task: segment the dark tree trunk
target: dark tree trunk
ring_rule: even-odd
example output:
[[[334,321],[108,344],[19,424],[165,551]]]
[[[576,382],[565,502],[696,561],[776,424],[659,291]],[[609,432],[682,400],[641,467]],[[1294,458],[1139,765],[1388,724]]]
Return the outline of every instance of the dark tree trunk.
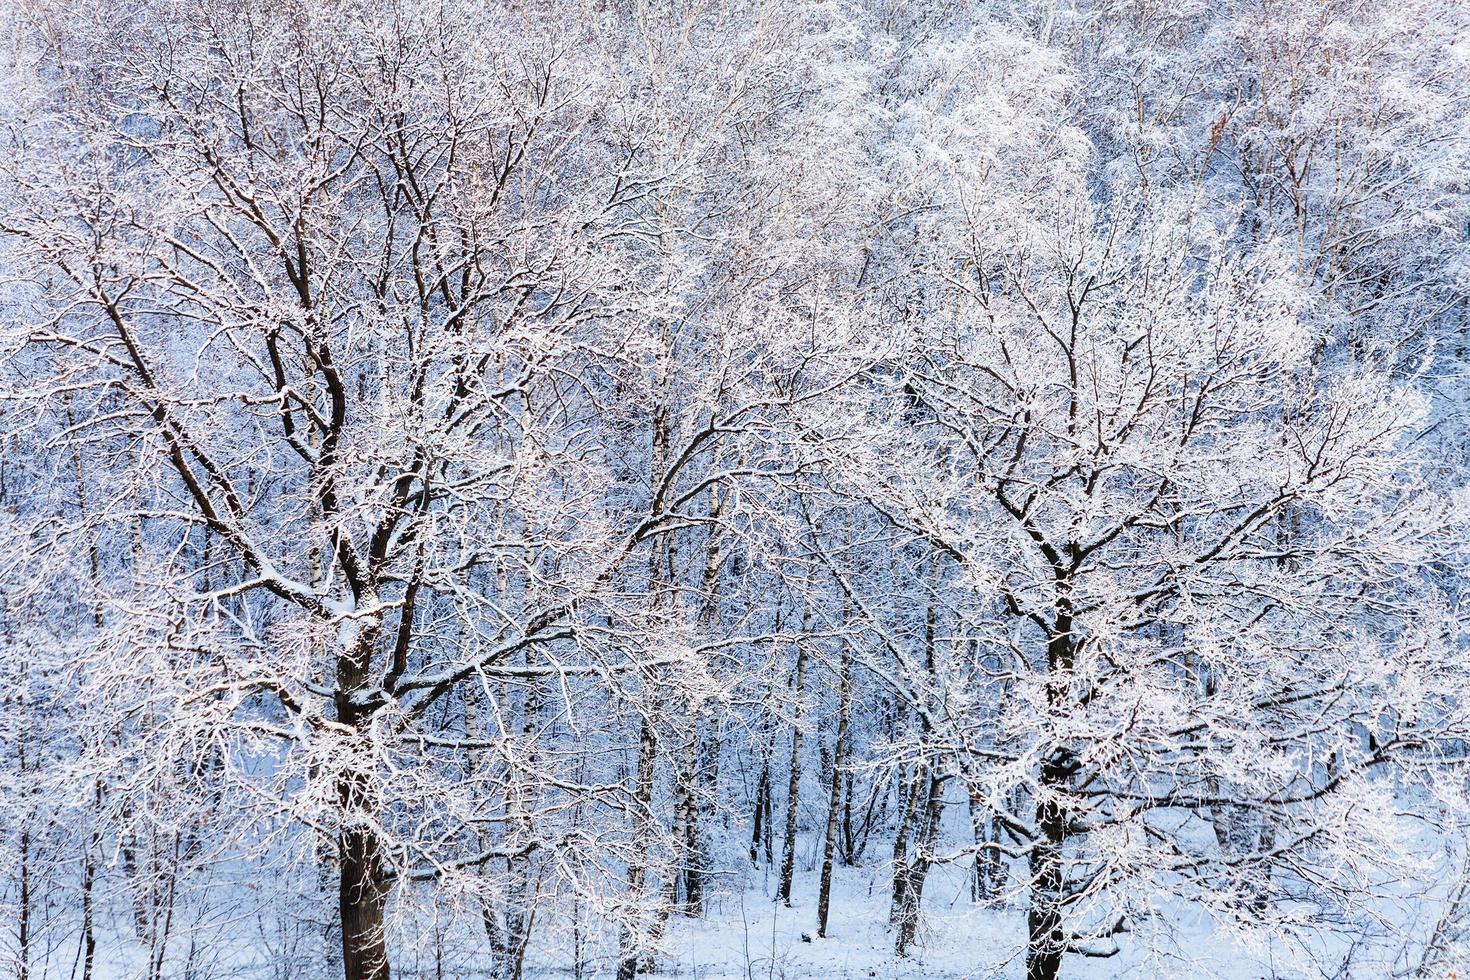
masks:
[[[1027,980],[1057,980],[1067,944],[1061,917],[1066,893],[1063,854],[1070,814],[1062,803],[1073,768],[1073,754],[1063,745],[1056,745],[1042,764],[1039,773],[1035,821],[1040,837],[1030,853],[1031,907],[1028,918]],[[1076,651],[1070,581],[1058,567],[1055,617],[1048,641],[1047,658],[1048,669],[1047,698],[1050,709],[1061,712],[1069,695],[1065,678],[1074,666]]]
[[[1029,861],[1032,897],[1028,921],[1027,980],[1058,980],[1066,945],[1062,924],[1063,876],[1062,851],[1065,834],[1065,815],[1061,807],[1046,795],[1048,790],[1058,788],[1065,778],[1065,765],[1058,759],[1047,762],[1042,771],[1042,798],[1037,807],[1036,822],[1043,839],[1032,849]]]
[[[705,874],[711,862],[700,830],[706,818],[714,817],[713,803],[718,797],[720,757],[720,724],[718,716],[702,707],[695,708],[691,765],[692,777],[688,792],[684,847],[687,862],[683,873],[685,896],[684,913],[692,917],[701,917],[704,912]],[[720,493],[717,484],[711,484],[708,493],[708,511],[711,529],[706,545],[706,561],[702,579],[702,601],[698,621],[701,631],[717,635],[722,632],[720,592],[720,570],[725,560],[719,527],[725,508],[725,499]]]
[[[793,882],[801,769],[802,736],[800,728],[801,718],[801,704],[804,696],[806,661],[806,651],[804,642],[798,648],[795,667],[793,719],[787,802],[779,897],[786,907],[791,907],[791,894]]]
[[[378,801],[368,774],[351,771],[340,777],[337,790],[342,824],[338,833],[338,908],[341,932],[344,980],[391,980],[385,932],[386,887],[382,865],[381,843],[371,825]],[[339,692],[353,691],[361,686],[372,640],[365,635],[351,655],[339,661]],[[372,713],[356,705],[349,696],[339,693],[337,703],[337,719],[359,732],[365,731]]]
[[[841,823],[840,854],[843,865],[849,868],[855,864],[855,850],[852,803],[853,787],[853,779],[852,774],[848,772],[843,779],[842,794],[843,792]]]
[[[339,914],[341,922],[344,980],[391,980],[384,930],[385,919],[386,891],[382,880],[379,841],[371,830],[354,826],[344,830],[339,837]],[[351,799],[355,790],[344,784],[344,797]]]
[[[943,781],[933,769],[932,761],[921,758],[916,764],[904,799],[902,824],[895,840],[892,902],[890,909],[890,924],[897,928],[895,951],[899,957],[905,956],[917,933],[923,886],[928,870],[942,804]],[[931,601],[925,612],[925,668],[931,677],[935,670],[935,642],[937,627],[937,610]],[[920,712],[924,738],[931,734],[926,715]]]
[[[897,925],[907,900],[908,878],[908,858],[910,847],[910,839],[917,819],[918,803],[920,795],[917,784],[900,794],[902,807],[900,822],[895,834],[892,856],[893,873],[889,925]],[[915,780],[921,777],[916,773]]]
[[[761,844],[764,837],[764,820],[769,809],[768,800],[770,789],[770,771],[768,763],[763,763],[756,787],[752,819],[752,833],[750,847],[750,859],[753,864],[759,861]],[[767,849],[767,859],[769,862],[769,849]]]
[[[851,648],[844,644],[840,668],[837,730],[832,753],[829,802],[825,832],[823,859],[820,876],[818,903],[818,937],[826,938],[829,915],[831,884],[839,825],[839,816],[842,800],[843,769],[846,759],[851,709]]]
[[[94,927],[94,905],[93,892],[96,872],[95,855],[100,842],[98,833],[94,828],[84,858],[82,888],[82,930],[81,943],[82,965],[82,980],[92,980],[95,963],[96,941]]]
[[[774,864],[773,849],[774,817],[773,813],[774,803],[773,784],[768,780],[766,792],[764,798],[764,823],[762,835],[762,842],[763,858],[766,865],[770,866]]]
[[[972,788],[968,795],[969,810],[976,848],[971,880],[971,900],[978,903],[994,903],[1005,890],[1006,865],[996,845],[1000,844],[1000,822],[976,791]]]
[[[684,825],[683,848],[686,862],[683,873],[684,895],[683,914],[692,917],[703,916],[704,871],[706,866],[705,855],[700,829],[700,817],[701,795],[700,791],[701,769],[702,726],[696,726],[695,740],[691,748],[691,764],[693,768],[685,794],[686,817]]]
[[[722,735],[720,717],[714,716],[709,718],[701,751],[697,785],[698,789],[694,819],[691,829],[691,845],[695,848],[696,862],[688,877],[687,890],[691,916],[703,916],[705,910],[704,901],[706,890],[705,880],[713,863],[708,842],[703,829],[715,823],[717,817],[723,815],[728,822],[728,811],[716,807],[720,794]]]
[[[30,834],[28,826],[20,835],[20,866],[18,943],[17,956],[18,980],[25,980],[28,976],[30,953],[31,887],[30,860]]]
[[[929,775],[923,805],[923,820],[917,832],[912,860],[895,870],[895,903],[897,931],[895,950],[898,956],[903,957],[916,938],[922,906],[922,894],[933,859],[943,808],[943,791],[945,779],[937,775]]]
[[[635,810],[637,817],[636,831],[645,848],[652,847],[654,831],[652,806],[657,749],[657,736],[649,720],[645,718],[641,724],[640,730]],[[620,956],[617,974],[618,980],[631,980],[638,974],[641,942],[635,931],[624,929],[620,944]],[[635,902],[642,904],[648,887],[647,852],[629,868],[629,891]]]
[[[703,879],[706,863],[699,823],[698,806],[692,806],[686,828],[685,848],[689,863],[685,870],[685,901],[683,909],[685,915],[697,918],[702,916],[704,911],[704,896]]]
[[[674,848],[673,861],[667,872],[663,887],[662,899],[655,913],[650,946],[657,946],[664,933],[668,918],[676,909],[690,915],[688,904],[680,905],[680,886],[684,886],[686,899],[692,901],[689,874],[696,860],[697,820],[695,793],[693,786],[698,751],[697,730],[695,736],[683,749],[687,765],[677,771],[675,779],[673,842]]]

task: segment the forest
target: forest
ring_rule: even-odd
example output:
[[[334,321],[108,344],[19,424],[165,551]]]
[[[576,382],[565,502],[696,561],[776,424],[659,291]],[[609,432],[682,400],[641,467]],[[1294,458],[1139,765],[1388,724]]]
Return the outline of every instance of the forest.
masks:
[[[1470,0],[0,0],[0,974],[20,980],[745,980],[1445,979],[1470,973]]]

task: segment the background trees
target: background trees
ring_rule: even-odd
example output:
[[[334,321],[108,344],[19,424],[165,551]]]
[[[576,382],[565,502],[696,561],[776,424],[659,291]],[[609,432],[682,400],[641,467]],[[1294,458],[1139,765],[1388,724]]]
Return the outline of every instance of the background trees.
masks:
[[[29,975],[631,976],[659,969],[685,918],[714,917],[766,865],[772,891],[832,944],[833,878],[875,874],[895,957],[924,947],[926,883],[957,864],[1016,956],[962,969],[1054,978],[1075,958],[1166,955],[1182,917],[1202,913],[1258,945],[1328,935],[1432,968],[1456,937],[1456,903],[1434,906],[1439,927],[1383,934],[1384,902],[1453,893],[1454,875],[1433,865],[1463,814],[1457,462],[1465,151],[1453,5],[1149,4],[799,4],[143,3],[128,9],[28,0],[8,13],[3,191],[4,349],[0,626],[6,650],[3,878],[17,972]]]

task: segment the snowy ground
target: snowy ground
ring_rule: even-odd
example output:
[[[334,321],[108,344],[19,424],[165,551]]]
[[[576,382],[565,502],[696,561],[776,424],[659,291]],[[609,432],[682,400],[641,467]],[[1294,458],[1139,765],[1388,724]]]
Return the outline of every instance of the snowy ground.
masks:
[[[935,867],[926,886],[921,941],[910,957],[899,961],[893,954],[893,935],[886,928],[889,898],[887,869],[876,867],[836,870],[828,939],[816,939],[816,874],[798,876],[790,910],[774,900],[776,877],[757,874],[744,891],[723,894],[711,902],[706,920],[678,920],[670,926],[662,972],[702,980],[817,980],[932,978],[936,980],[1008,980],[1023,977],[1024,908],[987,909],[970,902],[965,868]],[[1101,980],[1105,978],[1219,978],[1223,980],[1317,980],[1332,977],[1378,980],[1406,973],[1407,959],[1395,960],[1402,943],[1380,936],[1376,942],[1355,944],[1350,962],[1343,964],[1351,942],[1334,936],[1315,943],[1314,957],[1280,937],[1268,948],[1248,949],[1203,916],[1180,910],[1157,936],[1126,938],[1118,956],[1104,960],[1069,957],[1063,969],[1068,980]],[[1418,932],[1439,909],[1408,902],[1400,907],[1375,909],[1386,930],[1405,927]]]
[[[871,978],[934,978],[938,980],[1020,976],[1025,922],[1024,909],[984,909],[971,903],[964,868],[935,868],[926,887],[922,941],[903,961],[893,955],[893,935],[887,930],[888,874],[882,867],[836,870],[827,939],[816,939],[816,879],[810,874],[798,880],[791,909],[767,897],[775,893],[775,881],[754,881],[746,892],[722,896],[711,904],[707,920],[677,922],[670,930],[665,968],[683,977],[711,979],[773,980]],[[1242,966],[1240,953],[1221,950],[1215,956],[1206,951],[1191,965],[1176,964],[1177,972],[1155,961],[1148,970],[1138,956],[1102,961],[1069,963],[1068,976],[1087,977],[1190,975],[1246,978],[1264,975]]]
[[[671,918],[664,936],[658,976],[705,980],[1020,980],[1026,912],[1021,906],[987,908],[971,902],[965,866],[935,866],[926,884],[921,934],[909,957],[896,959],[887,925],[890,879],[885,863],[835,870],[828,939],[816,939],[816,880],[813,839],[805,839],[799,849],[792,908],[774,900],[778,881],[773,871],[736,860],[742,880],[727,875],[713,891],[703,919]],[[1167,929],[1125,938],[1119,955],[1106,961],[1069,957],[1063,969],[1066,980],[1189,978],[1229,980],[1371,980],[1415,976],[1444,980],[1450,972],[1412,973],[1416,950],[1403,934],[1425,935],[1443,910],[1437,903],[1406,900],[1365,909],[1363,919],[1378,924],[1371,942],[1349,930],[1313,939],[1312,958],[1284,938],[1251,950],[1198,914],[1181,908],[1170,913]],[[283,910],[270,901],[252,906],[240,894],[238,906],[203,918],[177,922],[164,975],[192,980],[299,980],[331,975],[322,955],[322,933],[271,923]],[[395,980],[482,980],[484,938],[477,916],[398,922]],[[573,941],[565,929],[547,919],[537,931],[525,963],[525,980],[574,980]],[[133,940],[122,916],[107,916],[116,923],[99,947],[98,980],[139,980],[149,976],[148,953]],[[612,976],[616,965],[616,929],[595,919],[585,924],[582,980]],[[68,937],[32,966],[32,980],[77,976],[75,942]]]

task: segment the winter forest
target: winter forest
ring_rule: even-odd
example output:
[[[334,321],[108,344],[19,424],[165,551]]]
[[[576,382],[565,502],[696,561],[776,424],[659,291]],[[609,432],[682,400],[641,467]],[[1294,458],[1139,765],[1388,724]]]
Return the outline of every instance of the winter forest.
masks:
[[[0,975],[18,980],[413,980],[1318,978],[1450,978],[1470,973],[1470,2],[1448,0],[0,0]]]

